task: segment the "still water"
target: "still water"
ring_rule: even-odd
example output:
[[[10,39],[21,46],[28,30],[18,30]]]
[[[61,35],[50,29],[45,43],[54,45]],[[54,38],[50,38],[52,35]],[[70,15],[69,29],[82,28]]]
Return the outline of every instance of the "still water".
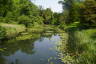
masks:
[[[58,44],[58,43],[60,40],[60,36],[57,34],[53,35],[55,34],[53,34],[49,36],[48,35],[46,36],[47,35],[43,36],[45,35],[41,36],[39,33],[39,37],[33,38],[35,39],[25,40],[20,40],[18,41],[13,39],[13,40],[1,42],[1,46],[2,44],[1,48],[4,48],[4,52],[3,50],[0,54],[0,64],[65,64],[63,63],[62,63],[58,56],[58,52],[56,48],[57,48]],[[36,37],[38,34],[35,34]]]

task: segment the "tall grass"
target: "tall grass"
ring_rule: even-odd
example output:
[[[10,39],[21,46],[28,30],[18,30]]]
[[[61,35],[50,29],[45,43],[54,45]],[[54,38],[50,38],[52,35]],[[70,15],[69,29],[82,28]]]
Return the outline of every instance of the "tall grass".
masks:
[[[80,51],[80,50],[82,47],[82,53],[80,53],[80,54],[76,60],[77,60],[77,63],[75,64],[96,64],[96,29],[89,29],[87,30],[77,31],[75,35],[77,36],[78,41],[76,42],[80,45],[77,46],[80,48],[78,51]]]
[[[26,29],[24,25],[12,24],[0,23],[0,26],[4,28],[6,33],[6,37],[12,37],[16,35],[21,32],[25,31]]]
[[[74,31],[70,32],[70,35],[68,32],[68,36],[66,36],[65,39],[65,41],[62,40],[62,42],[61,40],[62,44],[59,48],[60,53],[61,51],[60,55],[60,59],[66,64],[96,64],[96,29],[89,29],[85,30],[79,31]],[[67,37],[68,37],[68,39],[66,39]]]

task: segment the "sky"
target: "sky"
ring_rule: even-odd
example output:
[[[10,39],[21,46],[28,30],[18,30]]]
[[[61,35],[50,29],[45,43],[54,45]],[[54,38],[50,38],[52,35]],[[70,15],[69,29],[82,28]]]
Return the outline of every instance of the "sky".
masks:
[[[44,9],[48,8],[52,8],[50,9],[54,12],[62,12],[62,5],[61,4],[57,4],[59,3],[57,2],[61,0],[32,0],[32,2],[38,6],[42,6]]]

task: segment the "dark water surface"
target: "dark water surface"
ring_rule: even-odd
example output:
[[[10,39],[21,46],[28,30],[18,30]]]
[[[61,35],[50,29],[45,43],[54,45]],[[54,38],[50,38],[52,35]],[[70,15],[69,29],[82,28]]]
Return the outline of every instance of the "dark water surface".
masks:
[[[32,39],[28,40],[20,40],[22,41],[13,40],[2,42],[1,47],[5,49],[5,51],[2,51],[0,54],[0,64],[63,64],[59,58],[58,55],[58,50],[57,52],[56,47],[59,45],[57,44],[60,40],[60,37],[56,34],[57,35],[45,36],[40,36],[37,38]]]

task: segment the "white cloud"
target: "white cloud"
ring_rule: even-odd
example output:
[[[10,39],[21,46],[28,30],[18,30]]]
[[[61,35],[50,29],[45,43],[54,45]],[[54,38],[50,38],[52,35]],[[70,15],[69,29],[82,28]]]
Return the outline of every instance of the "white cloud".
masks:
[[[61,1],[59,0],[32,0],[32,2],[39,6],[41,5],[44,9],[49,8],[53,9],[52,10],[52,11],[57,12],[62,12],[62,5],[58,4],[58,1]]]

